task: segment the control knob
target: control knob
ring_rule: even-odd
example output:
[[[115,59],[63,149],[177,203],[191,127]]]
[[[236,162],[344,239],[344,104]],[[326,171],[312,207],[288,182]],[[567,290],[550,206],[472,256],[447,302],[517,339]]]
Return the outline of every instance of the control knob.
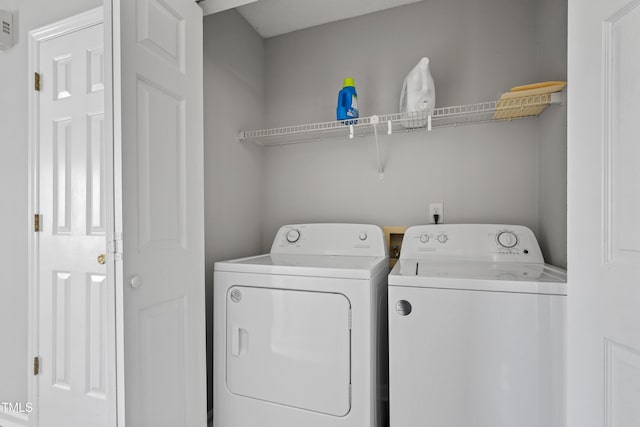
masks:
[[[419,239],[421,243],[427,243],[429,240],[429,236],[426,234],[422,234]]]
[[[438,242],[442,243],[446,243],[448,240],[448,239],[447,235],[443,234],[439,234],[437,238]]]
[[[367,233],[363,232],[362,231],[359,235],[359,239],[362,241],[365,241],[368,237]]]
[[[505,248],[511,248],[515,247],[518,243],[518,239],[516,235],[512,232],[508,231],[503,231],[498,234],[497,239],[499,245]]]
[[[288,231],[286,235],[286,238],[289,243],[294,243],[298,241],[300,237],[300,233],[299,230],[295,229],[292,229]]]

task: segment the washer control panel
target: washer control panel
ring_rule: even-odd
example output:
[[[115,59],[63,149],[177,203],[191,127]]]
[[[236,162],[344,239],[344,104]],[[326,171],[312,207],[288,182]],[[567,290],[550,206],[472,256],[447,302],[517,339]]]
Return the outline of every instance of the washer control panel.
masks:
[[[401,259],[424,259],[484,261],[499,262],[515,262],[540,263],[544,262],[537,240],[531,230],[525,226],[513,225],[471,224],[445,224],[443,225],[426,225],[409,227],[405,232],[401,255]]]
[[[364,224],[337,224],[295,224],[282,226],[277,233],[272,246],[271,253],[283,254],[318,255],[342,255],[388,257],[388,252],[382,229],[376,225]]]

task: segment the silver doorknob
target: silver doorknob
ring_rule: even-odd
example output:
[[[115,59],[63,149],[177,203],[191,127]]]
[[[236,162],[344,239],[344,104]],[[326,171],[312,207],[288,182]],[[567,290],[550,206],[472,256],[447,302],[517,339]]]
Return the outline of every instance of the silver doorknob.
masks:
[[[97,257],[97,261],[100,265],[104,265],[106,262],[106,256],[105,254],[101,254]]]
[[[143,283],[143,281],[141,277],[137,275],[134,275],[130,280],[130,286],[135,289],[139,288]]]

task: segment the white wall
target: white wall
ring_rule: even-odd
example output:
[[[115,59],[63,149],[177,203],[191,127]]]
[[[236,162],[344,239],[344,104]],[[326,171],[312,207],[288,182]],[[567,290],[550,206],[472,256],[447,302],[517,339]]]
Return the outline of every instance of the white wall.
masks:
[[[0,191],[3,206],[0,210],[0,222],[3,228],[4,245],[0,245],[0,323],[2,330],[0,345],[0,402],[27,402],[27,373],[30,356],[27,352],[27,243],[29,236],[29,226],[27,174],[27,82],[32,80],[27,73],[27,34],[30,30],[101,5],[101,0],[66,0],[61,2],[45,0],[0,0],[0,9],[17,12],[14,21],[18,31],[18,43],[12,49],[0,52],[0,92],[2,99],[0,106]]]
[[[538,120],[539,132],[539,162],[540,166],[539,187],[539,241],[547,262],[566,268],[567,263],[567,103],[561,106],[553,106],[543,113]],[[541,81],[567,80],[567,0],[539,0],[538,15],[538,74]]]
[[[381,12],[300,31],[266,40],[266,125],[271,126],[334,120],[337,94],[344,77],[354,76],[362,115],[397,112],[402,79],[422,55],[431,57],[438,106],[458,105],[493,100],[513,86],[537,81],[537,0],[430,0]],[[268,246],[279,225],[290,222],[321,221],[359,221],[385,225],[407,225],[427,222],[427,203],[444,201],[445,221],[454,223],[469,222],[510,223],[527,225],[538,232],[539,181],[538,126],[536,119],[435,130],[385,138],[386,179],[378,181],[374,143],[370,140],[321,142],[265,149],[264,249]]]
[[[209,408],[212,408],[212,330],[213,266],[216,261],[251,255],[260,252],[262,245],[262,229],[261,218],[263,201],[262,190],[263,165],[261,147],[249,144],[238,144],[237,133],[239,129],[262,128],[263,124],[264,85],[264,44],[262,39],[242,17],[234,10],[206,17],[204,21],[205,153],[205,189],[207,317]]]

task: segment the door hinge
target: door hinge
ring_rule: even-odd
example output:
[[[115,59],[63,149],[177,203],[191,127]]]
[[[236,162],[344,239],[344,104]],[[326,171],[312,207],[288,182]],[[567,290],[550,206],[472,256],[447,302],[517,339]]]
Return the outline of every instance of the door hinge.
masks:
[[[41,215],[39,214],[34,214],[34,232],[40,232],[41,230]]]
[[[39,373],[39,357],[35,356],[33,360],[33,372],[34,376],[37,376]]]
[[[107,243],[107,252],[113,255],[113,259],[117,261],[122,260],[122,250],[123,252],[122,243],[123,245],[122,236],[122,232],[115,232],[108,238]]]
[[[35,91],[40,91],[41,89],[41,77],[39,73],[35,72],[34,75],[34,85]]]

